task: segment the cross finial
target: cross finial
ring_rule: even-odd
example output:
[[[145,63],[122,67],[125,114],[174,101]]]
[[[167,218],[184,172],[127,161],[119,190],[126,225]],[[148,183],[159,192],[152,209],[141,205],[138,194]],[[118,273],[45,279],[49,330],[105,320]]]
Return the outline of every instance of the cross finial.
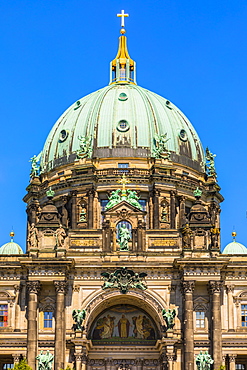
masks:
[[[129,17],[129,14],[125,14],[123,9],[121,12],[121,14],[117,14],[117,17],[121,17],[121,27],[125,27],[124,19],[125,17]]]
[[[122,184],[122,190],[125,191],[125,187],[127,183],[131,183],[130,182],[126,177],[125,173],[124,173],[121,179],[117,181],[118,183]]]

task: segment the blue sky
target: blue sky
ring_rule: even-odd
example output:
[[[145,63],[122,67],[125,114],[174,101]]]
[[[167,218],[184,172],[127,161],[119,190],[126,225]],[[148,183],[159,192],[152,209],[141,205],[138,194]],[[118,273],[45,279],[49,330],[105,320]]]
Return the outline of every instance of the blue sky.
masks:
[[[1,207],[0,212],[0,245],[8,241],[12,225],[16,234],[15,241],[25,248],[26,230],[26,218],[25,205],[22,200],[29,181],[30,157],[39,153],[52,126],[67,107],[83,96],[108,84],[109,74],[109,63],[117,51],[120,22],[116,15],[122,8],[131,15],[126,21],[129,53],[137,63],[137,78],[138,84],[167,98],[179,107],[191,121],[198,133],[204,146],[217,154],[216,161],[219,184],[225,200],[221,207],[222,246],[230,242],[233,226],[238,233],[237,240],[247,245],[246,220],[246,139],[247,106],[246,102],[247,72],[247,1],[183,1],[107,0],[103,1],[63,0],[0,1],[0,98],[1,120],[0,173]]]

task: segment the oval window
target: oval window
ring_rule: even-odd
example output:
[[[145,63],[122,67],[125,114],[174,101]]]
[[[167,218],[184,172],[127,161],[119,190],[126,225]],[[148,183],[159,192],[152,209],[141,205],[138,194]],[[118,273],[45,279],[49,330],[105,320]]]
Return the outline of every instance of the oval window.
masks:
[[[182,141],[187,141],[188,139],[188,137],[186,132],[183,128],[182,130],[180,130],[179,136]]]
[[[118,98],[120,101],[124,101],[128,99],[128,97],[126,93],[123,92],[119,94],[119,98]]]
[[[120,120],[118,123],[117,127],[118,131],[125,132],[129,130],[130,126],[127,120]]]
[[[59,142],[63,142],[67,139],[68,135],[68,131],[63,129],[64,130],[61,130],[59,137]]]

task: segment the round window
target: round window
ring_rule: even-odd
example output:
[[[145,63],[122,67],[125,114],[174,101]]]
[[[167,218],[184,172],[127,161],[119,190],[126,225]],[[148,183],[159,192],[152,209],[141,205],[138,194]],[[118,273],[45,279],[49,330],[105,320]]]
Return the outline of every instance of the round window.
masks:
[[[81,105],[81,102],[78,100],[75,104],[74,110],[78,109]]]
[[[59,137],[59,142],[63,142],[67,139],[68,135],[68,131],[63,129],[64,130],[61,130]]]
[[[117,98],[121,101],[124,101],[128,99],[128,98],[127,94],[123,92],[124,93],[121,93],[119,94],[119,98]]]
[[[188,137],[186,132],[183,128],[182,130],[180,130],[179,136],[182,141],[187,141],[188,139]]]
[[[127,120],[120,120],[118,123],[117,127],[118,131],[125,132],[129,130],[130,126]]]

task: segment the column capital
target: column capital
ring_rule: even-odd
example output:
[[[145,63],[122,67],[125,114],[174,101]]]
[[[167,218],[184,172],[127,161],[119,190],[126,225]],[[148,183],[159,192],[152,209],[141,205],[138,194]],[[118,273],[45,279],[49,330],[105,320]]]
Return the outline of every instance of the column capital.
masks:
[[[226,287],[226,291],[227,293],[232,292],[233,294],[235,285],[231,284],[226,284],[225,287]]]
[[[175,361],[175,354],[169,354],[171,353],[167,354],[166,353],[166,357],[167,361]]]
[[[229,357],[229,362],[235,362],[235,358],[238,356],[235,354],[230,354]]]
[[[21,289],[21,284],[16,284],[15,283],[14,288],[15,293],[19,292]]]
[[[221,291],[222,286],[222,282],[220,281],[215,280],[217,281],[215,281],[211,280],[213,281],[209,281],[208,286],[209,291],[211,294],[220,293]]]
[[[27,281],[26,285],[27,287],[27,291],[28,289],[29,294],[32,293],[38,294],[41,288],[41,286],[40,281],[36,280],[38,281]]]
[[[20,359],[20,356],[22,355],[18,354],[12,354],[12,359],[13,357],[14,364],[19,363]]]
[[[195,285],[195,281],[193,280],[189,281],[184,281],[181,283],[181,287],[184,294],[189,293],[193,293]]]
[[[63,281],[57,280],[59,281],[54,281],[54,284],[56,293],[61,293],[65,294],[67,290],[67,281]]]

